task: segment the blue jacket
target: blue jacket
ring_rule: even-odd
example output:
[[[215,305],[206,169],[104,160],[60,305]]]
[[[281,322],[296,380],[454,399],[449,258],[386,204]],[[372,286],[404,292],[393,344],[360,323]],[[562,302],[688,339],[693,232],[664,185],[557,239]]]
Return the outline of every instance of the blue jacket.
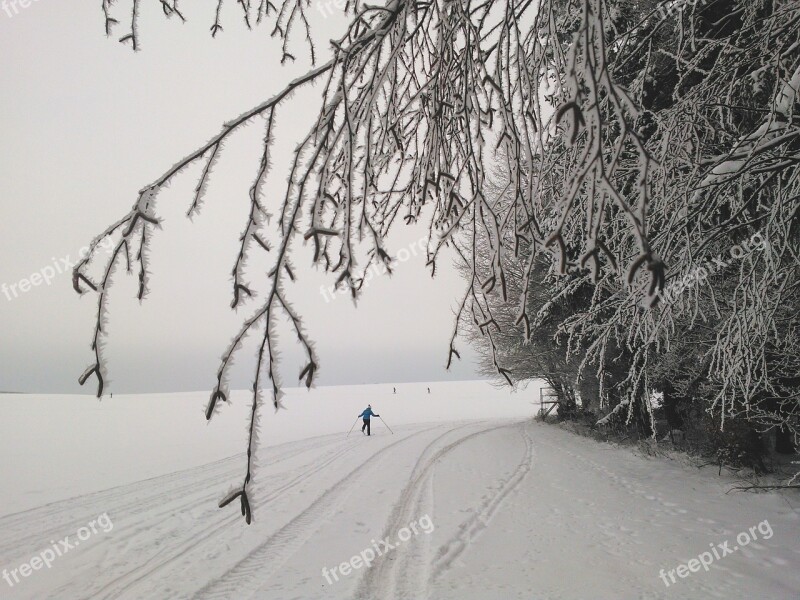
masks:
[[[371,408],[366,408],[359,416],[366,420],[369,420],[371,416],[374,416],[379,417],[379,415],[373,412]]]

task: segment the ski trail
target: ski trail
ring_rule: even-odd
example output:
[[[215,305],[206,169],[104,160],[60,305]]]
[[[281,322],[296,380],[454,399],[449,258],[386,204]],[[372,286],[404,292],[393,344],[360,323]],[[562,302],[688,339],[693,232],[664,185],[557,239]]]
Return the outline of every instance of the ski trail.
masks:
[[[185,476],[181,472],[179,482],[176,486],[176,472],[155,478],[68,500],[0,519],[0,529],[4,533],[0,548],[0,554],[6,554],[16,549],[28,547],[32,544],[41,544],[42,539],[65,534],[99,515],[86,507],[100,506],[109,507],[103,511],[134,516],[162,503],[172,495],[181,496],[195,488],[201,489],[219,480],[220,476],[234,469],[239,457],[231,457],[209,465],[190,470]],[[43,525],[41,530],[32,528],[31,523]]]
[[[525,443],[525,451],[521,461],[511,476],[502,482],[497,492],[486,500],[475,512],[472,516],[461,524],[456,535],[440,547],[432,567],[432,574],[428,585],[433,583],[446,570],[467,550],[471,542],[476,539],[487,526],[506,498],[515,491],[531,471],[534,460],[534,447],[526,422],[517,427],[521,433]]]
[[[428,573],[432,557],[430,536],[424,534],[416,536],[410,541],[395,548],[391,553],[379,558],[361,578],[354,597],[359,600],[371,600],[376,597],[385,600],[400,599],[398,600],[427,598],[431,577]],[[403,491],[384,531],[384,537],[395,538],[396,532],[419,516],[433,513],[433,474],[437,462],[463,444],[477,437],[509,426],[505,423],[500,425],[483,426],[480,431],[473,432],[435,451],[430,445],[419,458],[409,482]],[[497,495],[489,501],[490,506],[479,511],[485,523],[505,496],[521,481],[530,469],[532,444],[523,427],[526,443],[526,454],[513,476],[503,485]]]
[[[186,543],[165,545],[163,549],[151,555],[134,569],[106,583],[101,589],[93,591],[85,598],[104,598],[115,599],[139,583],[149,578],[154,572],[164,570],[174,562],[185,559],[187,553],[214,539],[222,531],[240,521],[242,517],[235,511],[230,511],[214,525],[204,529],[201,534],[193,537]],[[274,484],[276,479],[285,479],[285,474],[279,474],[263,479],[255,485],[252,493],[254,513],[285,493],[308,480],[353,450],[354,444],[348,442],[322,460],[313,460],[295,476],[279,485]],[[214,505],[219,496],[219,490],[205,489],[201,498],[191,504],[205,507]],[[140,533],[147,533],[152,522],[150,514],[147,522],[140,525],[133,534],[119,540],[123,545]],[[156,515],[155,519],[162,519],[165,515],[185,510],[185,504],[178,508],[172,507]],[[143,552],[150,546],[151,540],[145,535],[140,545]]]
[[[41,572],[0,595],[15,600],[216,600],[322,600],[432,600],[530,598],[668,598],[677,593],[686,598],[762,597],[795,599],[799,578],[791,568],[800,556],[796,543],[800,512],[771,495],[725,496],[725,484],[669,464],[654,464],[623,451],[520,418],[416,423],[398,427],[394,436],[346,439],[344,433],[269,448],[252,489],[256,521],[247,527],[237,510],[219,510],[216,505],[224,488],[241,477],[241,455],[167,475],[0,518],[1,567],[14,568],[48,545],[107,512],[114,522],[113,532],[101,534]],[[666,591],[658,576],[659,568],[670,568],[767,517],[774,528],[774,539],[758,539],[710,570]],[[340,567],[381,536],[394,548],[347,573]],[[400,537],[398,533],[427,515],[436,527]],[[331,581],[325,573],[339,566],[338,577]],[[573,564],[583,565],[575,577]]]
[[[389,596],[385,590],[381,591],[381,598],[409,598],[420,599],[426,597],[426,590],[433,556],[431,534],[419,533],[406,542],[394,549],[390,557],[375,566],[386,579],[379,584],[392,592]],[[407,527],[411,521],[425,515],[433,518],[434,510],[434,483],[435,471],[431,470],[418,485],[416,499],[407,501],[406,506],[409,510],[404,512],[409,516],[407,521],[393,529],[395,537],[400,527]],[[354,598],[374,598],[373,593],[366,591],[376,584],[375,579],[378,575],[371,572],[366,573]],[[398,515],[398,520],[403,518]]]
[[[165,514],[152,514],[153,507],[170,504],[169,513],[194,504],[193,500],[177,507],[169,502],[177,498],[191,499],[193,495],[212,489],[225,477],[232,477],[245,459],[244,453],[183,471],[168,474],[49,504],[33,509],[0,517],[0,530],[3,534],[0,544],[0,555],[7,556],[24,549],[36,550],[43,540],[61,537],[92,520],[105,511],[113,518],[117,515],[124,515],[127,520],[143,513],[151,520]],[[312,448],[294,442],[261,451],[261,459],[266,467],[272,468],[288,460],[333,444],[342,444],[340,435],[319,437],[319,443]],[[92,512],[86,507],[103,506],[101,512]],[[271,483],[274,478],[281,477],[283,473],[267,475]]]
[[[330,488],[324,491],[313,503],[244,558],[220,578],[198,591],[193,597],[198,600],[209,600],[252,597],[292,554],[296,552],[313,536],[314,532],[334,514],[341,503],[347,498],[363,479],[368,478],[370,473],[379,467],[376,460],[385,456],[414,437],[442,427],[438,425],[411,434],[383,447],[357,466]]]
[[[116,495],[103,494],[104,500],[100,512],[108,512],[115,524],[113,537],[101,547],[90,551],[102,555],[96,560],[107,565],[116,576],[101,583],[94,577],[89,585],[81,585],[77,593],[68,583],[57,589],[57,597],[86,598],[117,598],[135,584],[185,558],[186,553],[201,547],[208,547],[211,539],[240,520],[235,510],[222,514],[216,507],[220,494],[219,485],[240,475],[241,465],[235,462],[202,486],[192,478],[198,469],[190,469],[159,478],[168,491],[148,499],[149,512],[144,507],[136,513],[145,511],[144,519],[131,518],[131,513],[121,512],[119,506],[128,506],[132,496],[137,496],[137,484],[116,488]],[[309,462],[289,470],[258,478],[254,485],[255,510],[289,490],[295,488],[335,461],[344,457],[356,446],[336,435],[335,446],[321,463],[318,454],[309,458]],[[292,449],[278,453],[275,463],[271,461],[263,466],[265,470],[283,461],[301,454]],[[199,536],[190,537],[195,531],[191,525],[199,519],[206,520],[211,525],[202,529]],[[174,484],[192,489],[192,494],[175,497]],[[92,494],[81,509],[97,505]],[[126,561],[125,556],[139,556],[134,567]],[[163,543],[153,545],[152,541],[154,532]],[[62,534],[74,531],[72,522]],[[319,447],[327,447],[330,443],[321,443]],[[187,480],[192,482],[188,486],[182,485]]]

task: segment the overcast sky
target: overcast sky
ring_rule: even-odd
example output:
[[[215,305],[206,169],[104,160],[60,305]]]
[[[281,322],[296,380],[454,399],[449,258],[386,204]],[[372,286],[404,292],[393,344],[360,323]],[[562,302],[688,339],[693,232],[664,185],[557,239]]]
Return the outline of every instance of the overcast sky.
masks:
[[[187,10],[188,24],[164,20],[156,1],[142,8],[140,53],[105,37],[100,4],[35,0],[27,7],[0,11],[2,177],[0,181],[0,285],[0,391],[81,392],[76,378],[93,359],[89,348],[96,300],[92,294],[80,298],[72,291],[70,274],[58,274],[98,232],[128,212],[141,188],[219,131],[221,124],[274,94],[309,66],[307,61],[291,67],[280,67],[269,26],[247,32],[232,1],[224,15],[225,32],[213,40],[209,34],[214,2],[195,2]],[[142,306],[135,300],[136,282],[119,274],[111,301],[108,353],[112,392],[210,390],[220,355],[241,323],[258,305],[252,302],[236,313],[230,311],[230,273],[247,215],[247,190],[257,170],[262,129],[253,125],[229,142],[211,181],[203,213],[192,223],[184,218],[195,182],[193,171],[182,174],[158,199],[158,213],[164,222],[151,247],[151,296]],[[432,281],[420,256],[398,264],[395,277],[374,278],[356,310],[344,295],[326,303],[319,286],[334,282],[305,267],[289,293],[304,316],[322,362],[318,385],[477,378],[473,353],[463,351],[464,360],[448,373],[444,369],[454,310],[466,284],[450,269],[440,269]],[[319,87],[293,96],[278,112],[277,152],[287,157],[305,130],[318,103]],[[293,338],[282,336],[284,383],[295,386],[302,356]],[[248,386],[254,365],[252,344],[244,348],[236,367],[235,388]],[[425,231],[401,226],[388,240],[394,254],[419,240]],[[322,43],[339,34],[344,21],[315,14],[314,23]],[[281,190],[287,174],[278,160],[271,176],[272,189]],[[310,250],[301,247],[293,262],[299,267],[310,264]],[[50,283],[32,284],[55,270]]]

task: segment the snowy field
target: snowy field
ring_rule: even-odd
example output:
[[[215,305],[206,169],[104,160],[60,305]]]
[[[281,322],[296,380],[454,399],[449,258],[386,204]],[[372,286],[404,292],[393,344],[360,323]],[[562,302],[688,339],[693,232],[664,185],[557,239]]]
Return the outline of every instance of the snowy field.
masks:
[[[14,585],[0,580],[0,598],[77,600],[90,598],[314,600],[325,598],[441,600],[698,598],[800,599],[800,499],[795,495],[725,493],[733,482],[665,459],[649,459],[532,421],[538,388],[512,394],[478,382],[407,384],[357,386],[288,391],[284,412],[263,411],[260,458],[251,494],[255,522],[248,527],[235,508],[217,509],[218,500],[243,477],[248,394],[238,392],[209,425],[204,420],[205,393],[118,396],[102,401],[76,396],[1,395],[0,448],[4,460],[0,496],[0,567]],[[371,439],[348,429],[369,401],[395,433],[375,419]]]

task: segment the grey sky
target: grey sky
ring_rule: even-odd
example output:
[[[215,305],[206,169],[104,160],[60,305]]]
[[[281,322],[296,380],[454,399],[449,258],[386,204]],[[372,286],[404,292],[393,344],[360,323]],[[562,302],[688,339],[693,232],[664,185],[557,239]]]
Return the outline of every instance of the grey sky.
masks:
[[[224,16],[225,32],[212,41],[209,32],[213,11],[211,2],[194,3],[188,10],[189,24],[164,20],[155,1],[143,7],[139,54],[105,37],[99,4],[36,0],[13,16],[0,12],[2,170],[0,181],[0,283],[7,286],[0,295],[0,391],[81,392],[75,379],[91,360],[89,346],[96,297],[72,293],[69,273],[21,293],[19,282],[60,267],[106,226],[127,212],[140,189],[219,130],[222,123],[272,95],[309,66],[280,67],[268,26],[247,33],[232,1]],[[249,304],[237,314],[230,311],[229,275],[246,217],[247,189],[256,173],[262,129],[255,124],[229,143],[213,176],[204,209],[194,224],[183,218],[195,181],[192,170],[181,175],[157,201],[164,226],[153,242],[151,296],[141,307],[135,299],[135,279],[119,275],[111,303],[110,341],[107,350],[113,391],[167,391],[211,388],[219,357],[237,327],[256,305]],[[319,384],[476,378],[473,354],[463,351],[464,360],[448,374],[444,368],[454,309],[465,284],[451,269],[441,269],[432,281],[419,256],[398,265],[395,277],[374,279],[356,310],[344,295],[326,304],[319,287],[334,282],[309,269],[310,249],[300,247],[293,263],[302,268],[299,282],[289,293],[305,316],[322,362]],[[307,126],[319,93],[319,87],[293,96],[278,112],[278,150],[286,158]],[[292,337],[282,336],[285,384],[295,385],[301,356]],[[233,384],[247,386],[253,365],[252,344],[242,349]],[[425,232],[402,226],[388,239],[394,253],[419,239]],[[336,37],[344,21],[315,15],[320,41]],[[270,178],[273,186],[284,186],[285,166],[278,158]]]

